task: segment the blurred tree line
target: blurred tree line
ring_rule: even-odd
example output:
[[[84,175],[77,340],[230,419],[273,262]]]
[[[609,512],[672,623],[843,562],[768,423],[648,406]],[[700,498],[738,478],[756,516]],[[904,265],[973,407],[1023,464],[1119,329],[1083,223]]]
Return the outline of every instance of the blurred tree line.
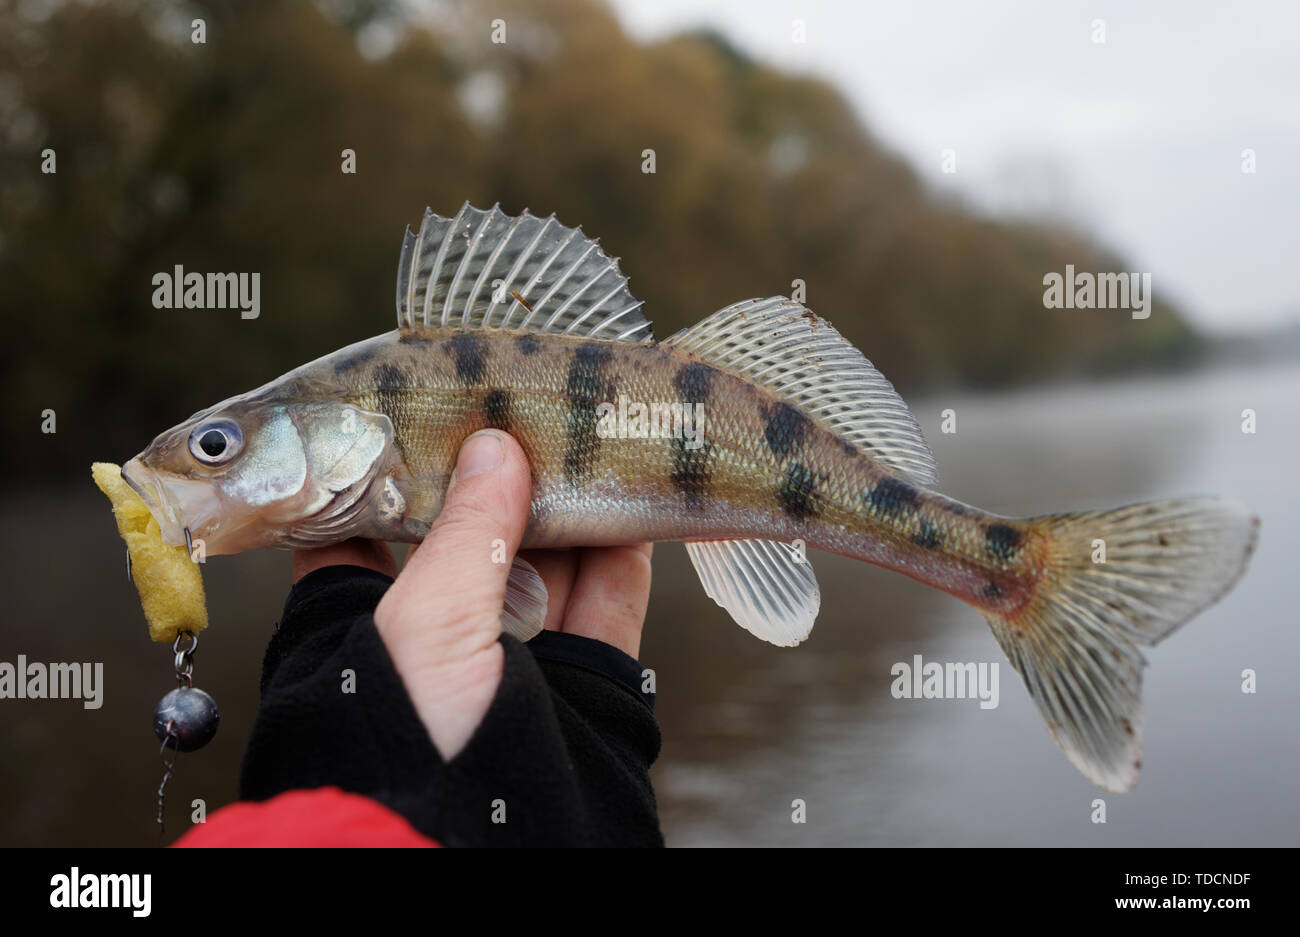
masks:
[[[91,457],[123,460],[190,413],[347,343],[393,328],[393,282],[403,225],[417,223],[424,206],[452,215],[463,202],[550,214],[596,235],[618,256],[662,337],[739,298],[790,293],[794,278],[807,283],[807,303],[855,342],[904,392],[944,385],[990,385],[1187,361],[1201,343],[1174,311],[1157,304],[1151,319],[1136,324],[1122,311],[1044,310],[1042,278],[1048,271],[1130,269],[1064,229],[983,219],[931,198],[911,169],[874,141],[832,86],[756,64],[715,34],[687,34],[645,46],[628,39],[609,10],[594,0],[503,1],[436,4],[418,17],[394,0],[0,3],[0,366],[5,376],[3,470],[13,475],[82,474]],[[236,310],[156,310],[150,278],[178,264],[198,272],[259,271],[262,315],[244,322]],[[40,436],[40,413],[56,410],[58,433]],[[356,174],[340,172],[344,148],[356,150]],[[42,150],[56,152],[57,174],[41,173]],[[206,22],[206,44],[190,41],[195,16]],[[656,151],[656,173],[641,172],[645,148]],[[506,43],[490,41],[496,18],[506,22]]]

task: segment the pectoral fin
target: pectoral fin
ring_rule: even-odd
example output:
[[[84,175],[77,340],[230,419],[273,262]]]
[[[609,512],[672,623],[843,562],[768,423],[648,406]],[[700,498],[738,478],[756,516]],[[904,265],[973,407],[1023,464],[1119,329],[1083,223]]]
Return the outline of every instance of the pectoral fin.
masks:
[[[536,569],[525,560],[515,557],[507,583],[505,599],[501,617],[502,630],[522,642],[528,641],[543,630],[547,610],[548,596],[546,586]]]

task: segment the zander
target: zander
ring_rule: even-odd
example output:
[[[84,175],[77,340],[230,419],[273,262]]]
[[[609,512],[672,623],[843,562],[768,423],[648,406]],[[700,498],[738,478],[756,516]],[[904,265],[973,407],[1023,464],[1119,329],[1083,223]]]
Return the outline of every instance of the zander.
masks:
[[[491,426],[513,434],[531,461],[534,488],[524,547],[598,546],[656,540],[683,540],[705,589],[741,626],[776,645],[796,645],[809,634],[821,601],[815,577],[794,540],[892,569],[963,599],[983,614],[1061,747],[1084,774],[1109,791],[1131,789],[1140,769],[1142,645],[1154,644],[1228,592],[1241,576],[1256,543],[1258,520],[1240,504],[1200,498],[1143,503],[1108,511],[1010,519],[954,501],[932,489],[937,469],[917,423],[887,380],[824,320],[786,298],[751,299],[728,307],[658,343],[616,262],[584,234],[550,219],[465,207],[451,220],[426,211],[419,233],[405,232],[397,283],[397,330],[342,349],[196,415],[163,434],[124,468],[124,476],[147,503],[169,545],[200,537],[209,556],[267,546],[313,547],[354,537],[417,542],[438,514],[459,447],[469,433]],[[694,407],[705,416],[700,445],[676,437],[610,438],[599,417],[619,399]],[[502,625],[523,639],[537,632],[545,609],[544,585],[528,564],[516,560]],[[1104,541],[1105,562],[1093,562],[1098,540]]]

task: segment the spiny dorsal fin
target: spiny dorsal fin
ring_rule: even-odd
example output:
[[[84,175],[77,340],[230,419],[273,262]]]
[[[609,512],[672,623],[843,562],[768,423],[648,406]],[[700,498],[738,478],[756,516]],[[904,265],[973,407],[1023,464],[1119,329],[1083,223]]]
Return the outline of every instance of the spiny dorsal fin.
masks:
[[[820,594],[811,564],[803,553],[791,545],[780,541],[752,540],[687,542],[686,549],[707,594],[728,611],[736,622],[755,635],[778,646],[796,646],[808,637],[820,607]]]
[[[396,302],[399,329],[448,328],[503,328],[561,332],[629,342],[652,342],[652,326],[641,310],[643,304],[629,292],[627,278],[619,271],[617,258],[611,258],[579,228],[565,228],[552,216],[542,219],[525,211],[518,218],[505,215],[497,204],[487,212],[465,204],[451,220],[426,209],[418,234],[407,228],[399,262]]]
[[[662,342],[715,365],[719,365],[760,384],[824,424],[838,436],[920,485],[932,485],[937,479],[937,466],[915,419],[888,380],[862,354],[826,322],[801,305],[783,297],[746,300],[724,308]]]

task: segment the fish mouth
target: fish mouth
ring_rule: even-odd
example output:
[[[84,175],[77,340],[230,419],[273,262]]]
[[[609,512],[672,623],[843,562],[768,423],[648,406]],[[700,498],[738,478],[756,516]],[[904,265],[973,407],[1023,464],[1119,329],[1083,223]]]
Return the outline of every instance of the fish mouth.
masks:
[[[208,488],[204,484],[181,479],[164,479],[158,472],[144,465],[138,455],[123,466],[121,473],[124,480],[140,497],[160,527],[164,545],[177,546],[186,544],[186,528],[197,529],[192,511],[185,509],[197,506],[200,492],[188,490],[192,488]],[[210,497],[209,492],[203,491],[202,496]]]

